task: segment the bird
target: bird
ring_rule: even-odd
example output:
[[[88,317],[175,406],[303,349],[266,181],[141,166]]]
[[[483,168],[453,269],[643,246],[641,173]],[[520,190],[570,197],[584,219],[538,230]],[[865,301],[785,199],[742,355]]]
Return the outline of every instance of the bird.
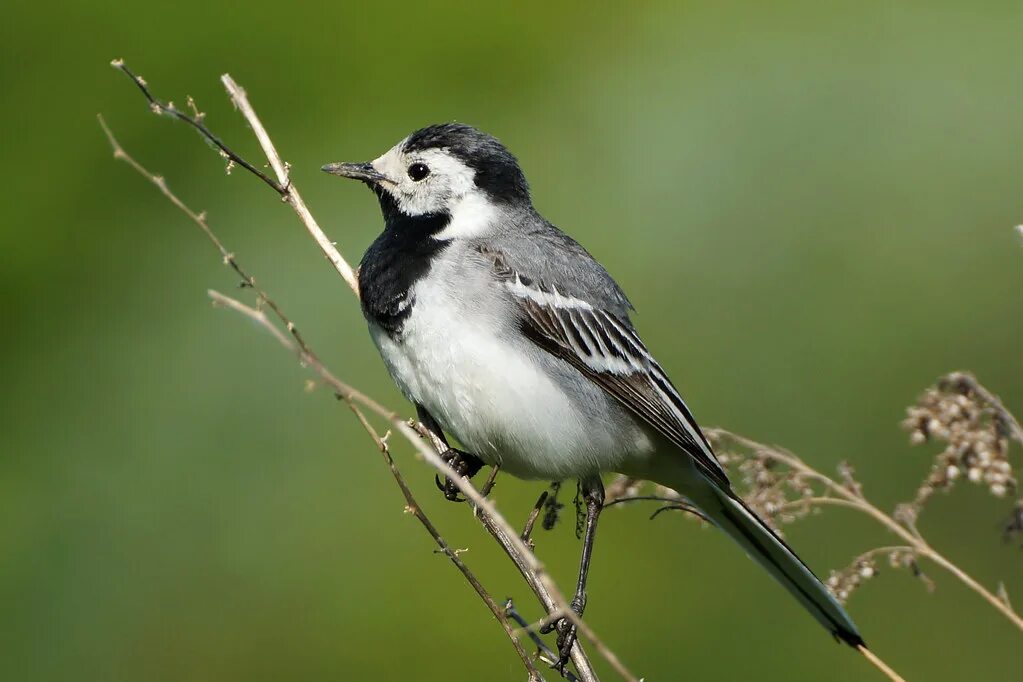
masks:
[[[661,484],[678,492],[784,587],[836,639],[858,649],[866,645],[851,617],[789,545],[740,498],[682,396],[639,336],[630,316],[634,308],[614,278],[581,244],[544,218],[533,205],[529,185],[516,157],[497,138],[464,123],[440,123],[414,131],[372,162],[330,162],[321,170],[367,184],[378,200],[385,227],[363,256],[358,271],[361,306],[372,339],[393,381],[414,407],[420,422],[446,449],[444,457],[460,476],[471,477],[487,464],[520,478],[553,481],[577,478],[586,508],[579,576],[571,608],[581,616],[586,604],[586,584],[604,492],[600,475],[613,472]],[[575,637],[574,625],[564,618],[558,622],[560,663],[564,665]],[[457,498],[450,480],[444,486],[448,498]],[[457,439],[460,448],[450,447],[445,433]]]

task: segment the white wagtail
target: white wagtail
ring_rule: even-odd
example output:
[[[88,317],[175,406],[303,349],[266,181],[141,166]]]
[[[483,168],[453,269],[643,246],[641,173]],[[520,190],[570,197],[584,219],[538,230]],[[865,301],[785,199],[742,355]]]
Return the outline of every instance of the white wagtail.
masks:
[[[460,474],[471,476],[486,462],[524,479],[580,479],[587,510],[579,581],[572,607],[581,614],[585,604],[585,584],[597,520],[603,501],[602,472],[616,472],[660,483],[679,492],[771,574],[835,637],[855,647],[864,643],[853,621],[798,556],[738,497],[688,407],[632,326],[629,300],[605,269],[578,243],[543,218],[532,205],[528,185],[515,157],[495,138],[464,124],[432,125],[411,134],[373,162],[327,164],[323,171],[364,181],[377,195],[386,227],[362,258],[359,273],[362,307],[372,337],[395,383],[416,408],[421,422],[446,444],[443,431],[452,434],[468,452],[450,449],[447,458]],[[563,622],[559,627],[563,661],[575,633]]]

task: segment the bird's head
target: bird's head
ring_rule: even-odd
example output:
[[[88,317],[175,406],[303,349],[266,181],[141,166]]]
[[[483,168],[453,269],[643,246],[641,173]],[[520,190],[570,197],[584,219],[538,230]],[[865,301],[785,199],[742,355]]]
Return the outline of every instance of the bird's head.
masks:
[[[385,219],[389,222],[394,218],[444,218],[443,237],[471,236],[485,232],[501,211],[530,204],[528,185],[515,157],[494,137],[467,125],[455,123],[431,125],[414,132],[375,160],[361,163],[333,163],[322,166],[325,172],[366,182],[378,196]]]

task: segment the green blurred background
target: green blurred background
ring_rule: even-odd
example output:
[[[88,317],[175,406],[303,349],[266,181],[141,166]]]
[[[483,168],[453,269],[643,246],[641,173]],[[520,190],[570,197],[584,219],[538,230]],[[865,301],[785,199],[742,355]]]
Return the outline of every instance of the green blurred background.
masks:
[[[372,349],[356,304],[284,205],[243,171],[233,173],[185,127],[150,115],[137,90],[107,63],[122,56],[167,100],[195,96],[214,130],[255,160],[259,151],[216,80],[228,71],[247,88],[311,207],[353,261],[381,228],[375,202],[365,190],[319,173],[324,161],[373,158],[415,127],[454,118],[498,134],[519,156],[544,214],[585,243],[624,285],[638,309],[637,324],[702,421],[787,446],[829,472],[844,457],[855,463],[870,497],[886,509],[910,497],[930,465],[930,451],[909,449],[897,423],[918,392],[947,370],[968,369],[1023,413],[1023,248],[1010,228],[1023,220],[1023,5],[1017,2],[631,3],[629,7],[558,3],[173,3],[69,2],[54,6],[12,0],[0,31],[5,218],[0,233],[4,402],[0,420],[0,678],[7,680],[522,680],[525,676],[496,624],[410,516],[380,459],[348,413],[322,391],[304,392],[304,374],[266,335],[206,302],[208,286],[231,292],[236,282],[190,223],[129,168],[113,161],[93,116],[102,111],[128,150],[201,210],[336,371],[389,405],[408,411]],[[834,644],[794,602],[720,536],[678,516],[647,522],[648,507],[608,512],[596,553],[587,617],[627,664],[649,680],[877,680],[880,676],[851,651]],[[854,596],[850,608],[870,644],[910,680],[1019,679],[1022,637],[1005,619],[937,568],[927,567],[938,586],[933,595],[905,572],[886,570]],[[966,486],[934,501],[920,523],[929,539],[983,582],[1023,597],[1021,549],[1000,541],[999,522],[1012,504]],[[434,519],[499,598],[514,595],[528,618],[540,617],[521,582],[462,507],[441,501],[429,470],[401,443],[395,453]],[[831,510],[790,528],[789,539],[821,574],[892,538],[862,519]],[[572,582],[579,547],[569,521],[539,539],[539,552],[565,586]],[[520,520],[543,486],[503,478],[496,492],[501,510]]]

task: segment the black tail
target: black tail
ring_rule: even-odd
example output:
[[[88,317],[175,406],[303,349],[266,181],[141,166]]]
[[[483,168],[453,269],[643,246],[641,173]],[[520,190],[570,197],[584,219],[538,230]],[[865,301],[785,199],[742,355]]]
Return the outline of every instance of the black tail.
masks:
[[[851,618],[821,582],[786,543],[741,500],[730,491],[723,490],[708,480],[696,495],[689,495],[706,516],[745,550],[747,554],[763,567],[805,607],[833,636],[855,648],[865,644]]]

